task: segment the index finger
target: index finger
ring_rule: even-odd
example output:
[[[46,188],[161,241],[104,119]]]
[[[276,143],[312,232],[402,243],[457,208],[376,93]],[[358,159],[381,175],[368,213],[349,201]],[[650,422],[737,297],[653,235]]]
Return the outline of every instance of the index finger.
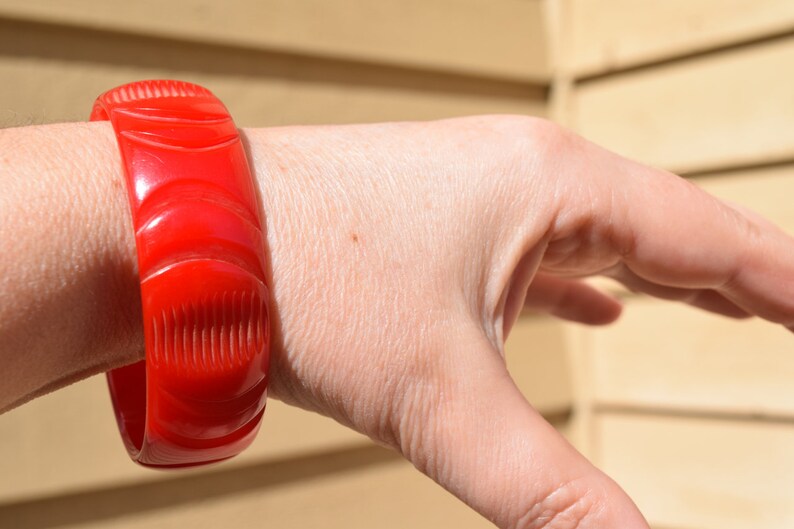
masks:
[[[606,156],[611,158],[615,172],[608,215],[610,238],[623,266],[641,278],[662,286],[697,289],[713,289],[748,312],[789,327],[794,326],[794,239],[772,223],[756,215],[751,216],[709,194],[689,181],[668,172],[643,166],[597,148]]]

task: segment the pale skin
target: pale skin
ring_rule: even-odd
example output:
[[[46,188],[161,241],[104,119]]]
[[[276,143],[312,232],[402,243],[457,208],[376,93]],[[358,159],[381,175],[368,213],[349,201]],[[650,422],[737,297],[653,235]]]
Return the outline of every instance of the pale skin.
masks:
[[[723,203],[677,176],[621,158],[547,121],[515,116],[486,116],[424,123],[258,129],[243,130],[262,200],[275,314],[271,397],[329,416],[399,451],[414,465],[502,529],[647,528],[647,523],[623,491],[570,446],[525,400],[504,368],[503,343],[522,308],[588,324],[606,324],[620,316],[620,303],[576,279],[601,274],[615,278],[632,289],[736,318],[755,316],[792,328],[794,321],[794,239],[755,214]],[[108,123],[39,126],[0,131],[0,358],[4,375],[0,390],[1,411],[90,375],[143,358],[143,343],[133,235],[116,141]]]

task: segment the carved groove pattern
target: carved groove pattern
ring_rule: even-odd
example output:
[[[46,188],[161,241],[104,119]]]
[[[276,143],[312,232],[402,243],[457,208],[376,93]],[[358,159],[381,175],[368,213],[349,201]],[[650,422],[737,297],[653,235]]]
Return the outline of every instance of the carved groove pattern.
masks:
[[[221,124],[232,123],[232,119],[230,116],[208,117],[186,117],[182,116],[178,117],[156,114],[151,114],[123,107],[113,108],[113,113],[122,115],[133,119],[152,122],[156,123],[161,122],[178,122],[202,125],[217,125]]]
[[[133,85],[126,85],[118,88],[108,93],[107,96],[112,102],[117,104],[144,99],[148,99],[160,97],[212,97],[212,94],[205,88],[186,82],[166,80],[151,80],[137,83]]]
[[[202,202],[221,207],[229,211],[236,213],[240,220],[261,233],[261,229],[254,213],[222,187],[204,181],[188,179],[182,179],[178,181],[163,184],[149,192],[138,208],[136,236],[161,215],[165,213],[173,202],[183,203],[192,202]]]
[[[151,318],[153,342],[152,360],[156,365],[179,371],[183,369],[196,373],[224,370],[234,370],[245,365],[263,348],[266,337],[262,322],[263,302],[255,292],[247,291],[228,291],[190,303],[168,308]]]
[[[123,131],[119,134],[132,141],[159,149],[170,150],[184,152],[204,152],[223,148],[231,145],[238,141],[239,137],[236,133],[224,138],[216,143],[208,144],[197,147],[192,147],[181,145],[174,145],[157,140],[156,136],[134,131]],[[201,124],[203,122],[192,120],[187,120],[183,118],[172,118],[171,120],[174,124],[189,125]]]
[[[253,196],[249,196],[253,190],[242,190],[244,198],[231,195],[225,187],[214,181],[198,178],[193,174],[172,174],[168,178],[152,180],[137,205],[136,236],[141,241],[153,240],[150,232],[167,219],[163,215],[174,209],[174,203],[199,202],[219,207],[225,212],[213,211],[196,204],[195,211],[203,211],[202,219],[195,222],[197,227],[215,222],[226,224],[224,230],[205,230],[204,240],[197,240],[196,252],[192,252],[194,258],[218,258],[236,264],[264,283],[264,274],[259,256],[264,241],[254,243],[255,248],[242,248],[238,241],[250,239],[251,227],[262,240],[261,226],[256,213]],[[162,113],[151,119],[145,112],[123,109],[122,113],[136,120],[136,126],[120,132],[120,136],[150,151],[185,151],[213,157],[227,155],[215,152],[242,148],[237,130],[227,115],[208,119],[194,119],[183,114],[167,115],[168,127],[156,126],[150,127],[146,124],[163,118]],[[155,97],[159,95],[214,97],[204,88],[188,83],[172,81],[152,81],[119,88],[107,96],[114,101],[118,98]],[[148,277],[173,264],[179,255],[159,257],[159,262],[140,262],[141,277]],[[182,135],[169,136],[175,130],[202,130],[212,132],[198,134],[199,141],[188,145],[184,143]],[[225,260],[212,250],[205,256],[203,248],[217,248],[220,244]],[[186,219],[181,212],[179,218],[167,217],[182,224]]]

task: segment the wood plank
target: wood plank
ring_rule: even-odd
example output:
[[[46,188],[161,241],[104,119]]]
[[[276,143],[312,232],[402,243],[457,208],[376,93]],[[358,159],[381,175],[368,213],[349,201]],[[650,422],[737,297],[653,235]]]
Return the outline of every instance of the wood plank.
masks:
[[[545,81],[549,78],[542,2],[521,0],[340,0],[266,0],[228,0],[222,3],[203,0],[183,0],[176,2],[149,0],[126,2],[122,0],[51,2],[47,0],[6,0],[0,4],[0,16],[28,20],[214,44],[287,52],[313,56],[389,64],[529,81]]]
[[[319,60],[225,49],[93,32],[0,21],[0,77],[14,81],[0,84],[0,98],[3,102],[0,126],[86,119],[96,95],[113,86],[141,78],[176,77],[206,85],[225,101],[241,126],[419,120],[483,113],[544,114],[543,90],[524,85],[490,82],[432,73],[423,74],[399,69],[337,64]]]
[[[707,56],[591,81],[580,85],[575,97],[574,121],[576,129],[590,139],[629,157],[654,165],[681,172],[703,171],[792,159],[794,151],[794,76],[782,75],[782,65],[794,64],[794,37]]]
[[[170,473],[168,479],[126,487],[113,488],[4,506],[0,505],[0,526],[22,529],[59,526],[111,529],[194,527],[273,527],[296,528],[309,527],[363,529],[375,526],[382,529],[451,527],[462,528],[484,528],[493,526],[407,463],[381,448],[374,447],[363,450],[335,453],[328,456],[248,467],[199,476]]]
[[[794,31],[794,3],[788,0],[669,0],[651,5],[633,0],[571,0],[571,12],[572,38],[570,56],[573,71],[579,76],[598,74],[678,56],[690,54],[767,36]]]
[[[604,414],[595,423],[600,446],[597,463],[627,491],[653,526],[707,529],[745,529],[751,527],[762,527],[770,529],[787,529],[794,526],[794,503],[791,496],[794,484],[794,423],[746,422],[651,416]]]
[[[599,407],[616,407],[713,412],[751,416],[785,416],[794,418],[794,359],[791,333],[772,324],[758,320],[737,322],[682,305],[645,298],[629,300],[622,320],[611,328],[592,331],[591,359],[595,401]]]

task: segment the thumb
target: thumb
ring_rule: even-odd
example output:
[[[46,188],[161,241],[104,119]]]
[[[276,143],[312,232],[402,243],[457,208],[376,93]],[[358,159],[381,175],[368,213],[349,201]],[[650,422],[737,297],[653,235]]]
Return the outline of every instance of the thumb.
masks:
[[[444,376],[443,390],[425,396],[425,402],[407,410],[400,429],[400,442],[403,453],[423,472],[501,528],[520,529],[600,529],[607,528],[648,529],[648,525],[631,500],[614,482],[594,467],[565,440],[524,398],[510,377],[498,352],[484,339],[462,344],[455,356],[459,359],[452,376]],[[462,364],[468,375],[459,371]]]

